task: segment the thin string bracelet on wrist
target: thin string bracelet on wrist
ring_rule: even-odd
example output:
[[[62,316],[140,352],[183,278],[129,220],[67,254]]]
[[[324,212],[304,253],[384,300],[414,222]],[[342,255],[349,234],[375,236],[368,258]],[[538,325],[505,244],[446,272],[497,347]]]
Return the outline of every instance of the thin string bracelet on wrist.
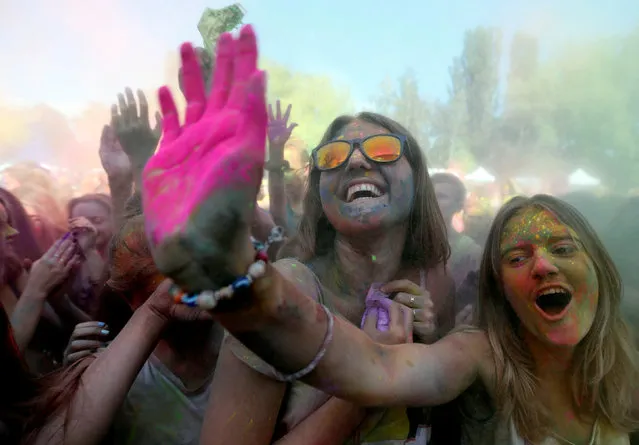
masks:
[[[251,240],[256,252],[253,263],[249,267],[246,275],[241,276],[237,278],[229,285],[214,291],[210,290],[206,290],[196,294],[187,294],[174,285],[169,291],[175,302],[183,304],[192,307],[198,307],[207,310],[213,310],[221,299],[231,299],[237,290],[249,288],[254,281],[264,276],[268,259],[267,251],[271,244],[284,240],[284,233],[282,227],[276,226],[271,231],[265,243],[262,243],[251,236]]]
[[[327,351],[327,349],[331,342],[333,337],[334,327],[334,316],[326,306],[322,305],[321,306],[327,317],[327,330],[322,344],[318,352],[311,362],[304,368],[292,374],[287,375],[275,370],[274,378],[281,382],[289,383],[300,379],[308,375],[315,370],[318,365],[323,358]]]

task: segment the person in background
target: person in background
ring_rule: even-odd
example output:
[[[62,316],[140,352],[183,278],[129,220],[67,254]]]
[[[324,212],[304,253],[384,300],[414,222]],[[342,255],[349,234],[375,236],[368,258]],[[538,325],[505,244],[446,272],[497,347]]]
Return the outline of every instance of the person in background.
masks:
[[[38,251],[38,246],[25,210],[17,199],[8,191],[0,189],[0,222],[4,243],[4,253],[3,284],[0,288],[0,299],[13,327],[16,342],[31,370],[36,374],[42,374],[53,370],[61,363],[62,353],[66,339],[65,323],[72,319],[74,308],[67,301],[56,297],[58,287],[74,273],[78,258],[75,257],[75,247],[71,240],[65,241],[63,246],[52,245],[42,258]],[[21,230],[15,230],[14,225],[18,226]]]
[[[11,233],[5,234],[5,238],[10,242],[12,250],[24,266],[28,269],[28,266],[41,257],[42,251],[37,242],[31,219],[17,197],[6,189],[0,187],[0,203],[2,215],[0,215],[2,220],[8,224],[3,227],[10,229]]]
[[[463,233],[458,232],[453,226],[453,216],[464,210],[466,201],[466,188],[461,180],[456,176],[450,173],[434,173],[432,177],[436,198],[446,224],[448,239],[451,249],[451,254],[447,266],[455,282],[456,288],[456,313],[459,322],[470,322],[473,309],[476,307],[477,297],[477,280],[482,250],[480,246],[475,243],[473,239]]]
[[[620,272],[624,288],[622,303],[622,311],[635,335],[639,341],[639,275],[637,271],[637,253],[639,249],[638,223],[639,219],[639,196],[627,198],[618,208],[603,231],[602,236],[604,242]]]
[[[100,304],[98,298],[99,292],[106,279],[106,269],[105,254],[114,231],[111,202],[108,196],[99,194],[91,194],[82,196],[71,200],[68,205],[69,221],[69,229],[80,250],[82,265],[69,292],[69,296],[75,304],[92,317],[95,317]]]
[[[13,331],[6,312],[0,302],[0,364],[0,395],[0,443],[8,445],[18,445],[22,443],[29,417],[33,415],[31,402],[41,396],[42,386],[29,370],[13,335]],[[0,243],[4,242],[0,238]]]
[[[31,184],[27,184],[10,191],[19,199],[30,218],[36,231],[36,239],[41,251],[43,252],[50,248],[56,240],[63,236],[67,230],[67,215],[57,198],[51,190],[43,189],[39,188]]]

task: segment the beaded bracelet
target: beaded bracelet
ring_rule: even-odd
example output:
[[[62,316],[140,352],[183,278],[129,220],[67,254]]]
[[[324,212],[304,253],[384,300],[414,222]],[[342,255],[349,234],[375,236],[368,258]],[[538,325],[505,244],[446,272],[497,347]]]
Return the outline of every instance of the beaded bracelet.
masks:
[[[284,239],[282,227],[276,226],[271,231],[266,242],[261,243],[251,236],[252,243],[256,251],[255,260],[249,267],[246,275],[238,277],[229,285],[215,291],[205,290],[197,294],[189,295],[178,288],[174,286],[170,289],[170,293],[176,303],[180,303],[192,307],[198,307],[207,310],[211,310],[215,308],[220,300],[232,298],[236,291],[250,287],[254,281],[265,275],[268,258],[267,251],[271,244],[282,241]]]
[[[176,287],[172,287],[170,291],[175,302],[208,310],[214,309],[221,299],[230,299],[238,289],[249,287],[254,281],[265,274],[268,257],[266,253],[271,244],[283,240],[283,229],[275,226],[271,231],[266,242],[261,243],[251,236],[251,240],[256,251],[255,262],[250,265],[247,274],[238,278],[230,285],[215,291],[206,290],[196,295],[188,295]],[[275,370],[274,378],[279,381],[289,383],[300,379],[313,372],[326,353],[333,336],[334,326],[334,317],[326,306],[321,305],[327,317],[327,330],[322,344],[319,351],[310,363],[300,371],[287,375]]]

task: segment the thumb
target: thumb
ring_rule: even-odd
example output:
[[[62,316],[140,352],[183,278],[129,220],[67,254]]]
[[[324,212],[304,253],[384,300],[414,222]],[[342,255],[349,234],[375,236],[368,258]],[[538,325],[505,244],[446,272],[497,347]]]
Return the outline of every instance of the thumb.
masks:
[[[152,296],[168,295],[170,294],[170,290],[173,284],[172,280],[168,279],[165,279],[155,290],[152,294]]]
[[[28,271],[30,270],[33,264],[33,262],[31,259],[27,258],[26,257],[23,261],[23,268]]]

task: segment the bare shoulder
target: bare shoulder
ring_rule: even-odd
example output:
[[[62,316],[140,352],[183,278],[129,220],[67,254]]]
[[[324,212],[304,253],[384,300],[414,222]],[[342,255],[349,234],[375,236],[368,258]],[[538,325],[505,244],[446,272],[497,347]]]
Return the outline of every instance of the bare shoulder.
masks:
[[[456,347],[461,349],[463,353],[468,354],[478,366],[477,371],[479,377],[491,395],[494,395],[496,387],[496,369],[493,351],[487,334],[482,330],[474,328],[469,328],[456,331],[447,336],[443,340],[449,340],[452,347]]]
[[[473,362],[477,364],[477,371],[481,379],[488,388],[494,388],[495,366],[493,352],[487,335],[484,331],[474,328],[470,328],[455,331],[439,341],[445,343],[448,348],[457,350],[461,353],[467,355]]]
[[[492,361],[492,352],[488,338],[485,332],[476,328],[470,327],[467,329],[456,330],[445,337],[439,342],[445,342],[449,347],[461,350],[479,359],[478,362],[488,360]]]

